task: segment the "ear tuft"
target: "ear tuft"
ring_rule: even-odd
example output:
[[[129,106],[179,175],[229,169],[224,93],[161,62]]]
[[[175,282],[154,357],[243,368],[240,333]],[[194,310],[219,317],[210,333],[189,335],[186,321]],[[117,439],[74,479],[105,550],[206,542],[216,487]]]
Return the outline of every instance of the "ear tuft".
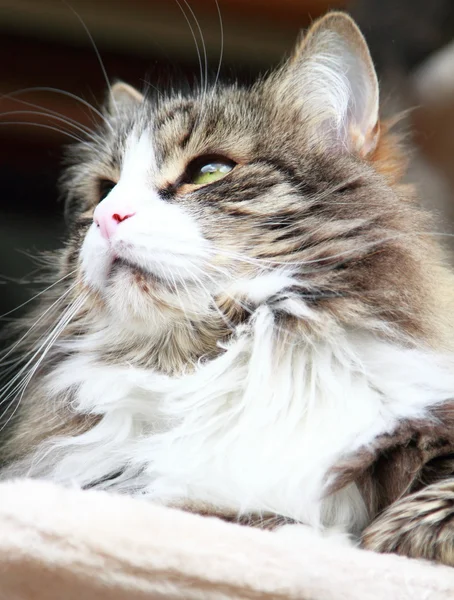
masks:
[[[110,114],[114,114],[120,110],[122,110],[134,107],[140,104],[144,101],[144,95],[127,83],[121,82],[116,82],[110,89],[107,104],[107,108]]]
[[[334,12],[316,21],[297,48],[287,66],[287,79],[286,86],[292,86],[292,96],[298,100],[304,118],[317,129],[320,137],[328,135],[330,144],[337,143],[349,151],[365,156],[374,150],[378,141],[379,131],[379,98],[378,83],[372,60],[364,37],[352,19],[344,13]]]

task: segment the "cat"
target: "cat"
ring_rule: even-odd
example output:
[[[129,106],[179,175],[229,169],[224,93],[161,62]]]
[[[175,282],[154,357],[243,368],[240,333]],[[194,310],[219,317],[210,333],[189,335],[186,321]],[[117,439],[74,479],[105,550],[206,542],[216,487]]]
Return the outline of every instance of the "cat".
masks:
[[[332,12],[314,23],[287,61],[249,87],[219,84],[189,93],[143,93],[120,81],[111,87],[100,127],[71,149],[63,181],[69,230],[65,247],[54,256],[54,282],[26,321],[13,348],[22,363],[2,394],[7,435],[1,450],[3,479],[25,476],[120,492],[185,509],[263,527],[300,523],[320,531],[342,531],[360,539],[363,547],[454,564],[454,421],[453,417],[454,365],[454,276],[431,231],[431,217],[419,206],[414,187],[401,183],[406,161],[399,139],[379,117],[378,82],[366,42],[349,15]]]

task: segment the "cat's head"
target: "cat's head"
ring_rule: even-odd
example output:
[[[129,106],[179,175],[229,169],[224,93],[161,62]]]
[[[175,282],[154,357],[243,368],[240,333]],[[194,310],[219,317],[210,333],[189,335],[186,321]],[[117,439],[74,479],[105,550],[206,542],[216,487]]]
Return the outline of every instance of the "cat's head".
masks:
[[[314,24],[284,65],[250,87],[215,85],[188,95],[144,95],[124,84],[116,84],[111,91],[104,124],[94,137],[76,148],[65,181],[72,234],[65,256],[65,269],[76,270],[78,280],[93,299],[93,308],[113,323],[145,334],[190,322],[197,331],[197,323],[219,323],[219,328],[245,320],[262,304],[273,305],[280,319],[286,315],[304,322],[342,323],[352,326],[390,327],[411,335],[425,335],[428,311],[432,311],[433,271],[438,268],[436,250],[423,234],[426,224],[409,191],[398,183],[403,168],[394,139],[380,125],[377,77],[364,38],[352,20],[342,13],[332,13]]]

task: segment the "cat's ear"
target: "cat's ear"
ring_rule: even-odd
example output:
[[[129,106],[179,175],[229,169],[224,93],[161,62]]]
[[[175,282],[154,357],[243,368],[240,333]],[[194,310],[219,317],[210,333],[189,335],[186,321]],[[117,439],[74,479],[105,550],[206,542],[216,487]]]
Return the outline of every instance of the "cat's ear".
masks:
[[[338,145],[349,151],[365,156],[375,149],[379,135],[379,95],[377,78],[371,57],[364,37],[352,19],[344,13],[331,13],[317,21],[298,45],[286,67],[287,79],[286,85],[291,87],[291,96],[301,104],[301,110],[308,124],[318,129],[319,137],[328,137],[329,143]]]
[[[130,85],[120,81],[112,85],[109,91],[107,103],[107,108],[110,114],[115,114],[118,110],[122,110],[136,106],[140,104],[144,101],[144,95]]]

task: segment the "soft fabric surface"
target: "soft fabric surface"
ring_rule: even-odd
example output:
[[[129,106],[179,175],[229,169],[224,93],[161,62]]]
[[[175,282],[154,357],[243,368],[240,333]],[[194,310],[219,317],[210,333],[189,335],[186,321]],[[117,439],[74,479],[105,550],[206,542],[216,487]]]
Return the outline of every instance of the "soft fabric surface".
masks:
[[[378,555],[319,538],[302,528],[281,533],[256,530],[228,523],[101,492],[70,490],[35,481],[20,481],[0,484],[0,600],[57,600],[220,599],[389,600],[437,600],[454,598],[454,569],[387,555]]]

